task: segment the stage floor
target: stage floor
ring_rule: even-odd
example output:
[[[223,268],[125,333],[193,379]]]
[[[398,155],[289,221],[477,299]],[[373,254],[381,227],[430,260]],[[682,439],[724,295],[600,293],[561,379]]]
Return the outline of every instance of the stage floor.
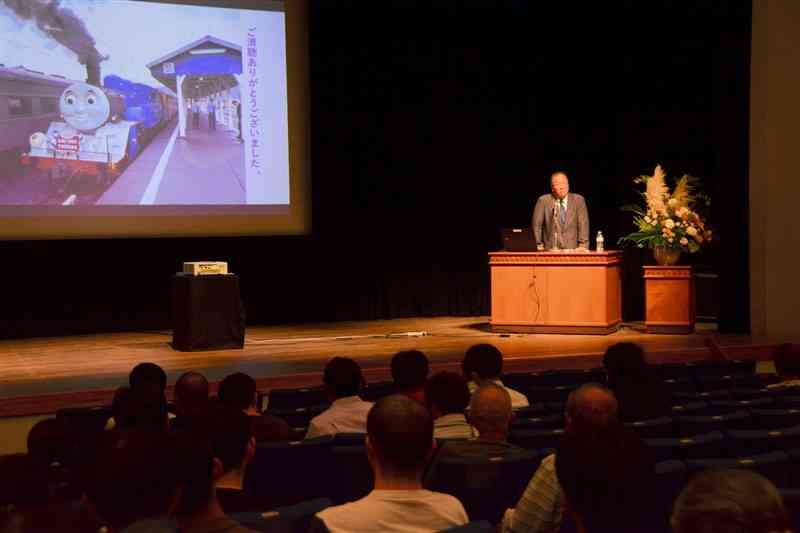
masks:
[[[652,362],[682,361],[705,358],[708,354],[705,342],[711,334],[734,358],[768,358],[773,344],[749,336],[716,335],[714,326],[699,324],[697,333],[690,335],[650,335],[643,332],[640,324],[630,324],[614,334],[605,336],[593,335],[499,334],[490,332],[488,316],[465,317],[415,318],[378,321],[340,322],[311,325],[254,326],[247,329],[245,347],[240,350],[178,352],[171,348],[171,331],[159,331],[0,341],[0,417],[52,413],[60,407],[109,403],[116,387],[127,384],[128,373],[135,364],[145,361],[155,362],[165,368],[171,385],[187,369],[202,372],[213,385],[229,374],[240,370],[254,376],[260,389],[278,387],[320,385],[323,366],[334,355],[349,356],[359,360],[368,381],[389,379],[389,360],[399,350],[419,349],[428,355],[433,370],[458,369],[465,350],[474,343],[487,342],[494,344],[505,354],[505,371],[531,371],[558,368],[586,368],[599,366],[604,349],[617,342],[630,341],[642,344]],[[414,332],[426,332],[425,336],[405,336]]]

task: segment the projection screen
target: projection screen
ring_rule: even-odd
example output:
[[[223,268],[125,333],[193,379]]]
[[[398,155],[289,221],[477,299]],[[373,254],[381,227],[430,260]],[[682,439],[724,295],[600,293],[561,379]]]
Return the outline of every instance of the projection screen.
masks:
[[[0,0],[0,239],[300,234],[310,232],[310,196],[308,130],[308,42],[306,2],[251,0],[210,1],[206,0]]]

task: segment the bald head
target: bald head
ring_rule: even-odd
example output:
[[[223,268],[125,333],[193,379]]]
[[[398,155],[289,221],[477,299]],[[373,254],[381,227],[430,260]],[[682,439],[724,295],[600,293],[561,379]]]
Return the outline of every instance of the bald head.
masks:
[[[570,429],[580,431],[604,427],[616,421],[618,405],[614,394],[605,386],[594,383],[587,383],[572,392],[569,396],[566,408],[567,424]]]
[[[551,189],[552,193],[556,198],[561,199],[567,196],[569,189],[569,182],[567,176],[562,172],[556,172],[551,175]]]
[[[512,407],[509,393],[502,387],[493,383],[487,383],[478,388],[472,395],[469,414],[471,423],[481,435],[498,433],[507,434],[512,415]]]
[[[416,479],[424,467],[433,444],[433,421],[427,410],[423,406],[403,395],[395,394],[381,399],[370,409],[367,420],[368,445],[371,449],[383,472],[390,471],[397,475]]]
[[[174,391],[176,404],[179,410],[185,414],[196,414],[203,411],[207,405],[209,393],[209,385],[207,380],[202,374],[191,371],[185,373],[177,380]]]

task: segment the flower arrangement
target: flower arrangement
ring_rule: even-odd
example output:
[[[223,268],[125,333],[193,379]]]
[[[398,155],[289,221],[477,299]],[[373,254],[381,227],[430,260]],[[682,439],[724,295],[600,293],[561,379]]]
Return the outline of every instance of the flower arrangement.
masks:
[[[710,205],[710,200],[707,196],[695,193],[700,180],[688,175],[683,175],[677,182],[671,194],[666,181],[666,175],[660,165],[657,165],[652,176],[643,175],[635,179],[634,183],[645,185],[645,191],[641,193],[645,200],[645,207],[627,206],[623,209],[634,213],[634,222],[638,230],[618,240],[620,244],[632,243],[641,248],[647,247],[651,249],[662,248],[693,253],[698,251],[713,239],[713,233],[697,210],[699,201],[706,206]]]

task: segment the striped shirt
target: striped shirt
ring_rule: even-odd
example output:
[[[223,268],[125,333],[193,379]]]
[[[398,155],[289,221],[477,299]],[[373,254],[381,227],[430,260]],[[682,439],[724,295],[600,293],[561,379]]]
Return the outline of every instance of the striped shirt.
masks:
[[[439,439],[469,439],[478,435],[475,429],[467,422],[464,414],[459,413],[455,413],[441,416],[434,420],[434,438]]]
[[[504,385],[500,379],[493,379],[488,381],[490,381],[504,388],[508,393],[511,399],[512,409],[518,409],[529,406],[529,401],[525,395]],[[478,384],[473,381],[469,381],[468,386],[471,394],[475,392],[478,388]]]
[[[518,533],[522,532],[553,533],[559,531],[564,510],[564,496],[556,475],[555,466],[556,454],[551,454],[545,457],[525,490],[521,498],[514,509],[508,509],[504,515],[501,529],[502,533]]]

